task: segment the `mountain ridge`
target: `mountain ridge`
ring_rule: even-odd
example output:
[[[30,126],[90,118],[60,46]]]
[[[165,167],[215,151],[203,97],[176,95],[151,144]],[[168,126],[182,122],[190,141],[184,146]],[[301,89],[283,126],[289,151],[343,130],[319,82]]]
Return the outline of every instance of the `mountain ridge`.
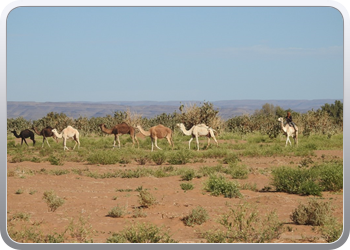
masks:
[[[68,116],[73,118],[84,117],[102,117],[108,115],[112,115],[117,111],[124,111],[129,110],[145,117],[150,118],[163,113],[167,113],[179,112],[179,108],[181,104],[185,105],[201,105],[203,101],[191,101],[116,101],[94,102],[85,101],[77,102],[58,102],[10,101],[7,102],[7,118],[13,118],[22,117],[27,120],[36,120],[41,118],[51,112],[64,113]],[[247,100],[229,100],[213,101],[214,108],[219,110],[219,114],[223,119],[227,119],[244,114],[251,114],[255,111],[261,109],[263,105],[267,103],[279,106],[284,109],[291,109],[295,111],[303,113],[313,109],[317,110],[326,103],[333,104],[337,99],[294,100]]]

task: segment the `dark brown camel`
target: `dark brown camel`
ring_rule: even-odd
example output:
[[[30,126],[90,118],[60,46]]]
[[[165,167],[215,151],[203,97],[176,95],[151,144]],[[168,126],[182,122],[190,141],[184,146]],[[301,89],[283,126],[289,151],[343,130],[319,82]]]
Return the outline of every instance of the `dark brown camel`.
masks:
[[[111,129],[106,128],[105,124],[101,124],[99,125],[102,131],[103,132],[109,134],[114,134],[115,136],[113,147],[114,149],[115,145],[117,139],[118,143],[118,147],[120,148],[120,144],[119,135],[127,134],[131,134],[130,135],[132,139],[133,147],[135,144],[135,139],[139,148],[139,143],[137,138],[135,135],[135,129],[131,126],[124,122],[121,123],[116,125]]]
[[[47,137],[53,137],[56,141],[57,143],[58,141],[57,137],[53,134],[52,130],[53,128],[49,126],[46,126],[48,127],[42,129],[40,132],[33,126],[32,129],[37,135],[43,136],[43,140],[42,147],[44,146],[45,139],[46,140],[49,147],[50,147],[49,143],[47,139]]]
[[[11,131],[14,135],[17,138],[21,138],[21,145],[23,144],[23,140],[25,142],[28,147],[28,145],[25,139],[26,138],[30,138],[33,142],[33,147],[35,144],[34,133],[28,129],[24,129],[26,130],[21,131],[19,135],[17,133],[15,130]]]

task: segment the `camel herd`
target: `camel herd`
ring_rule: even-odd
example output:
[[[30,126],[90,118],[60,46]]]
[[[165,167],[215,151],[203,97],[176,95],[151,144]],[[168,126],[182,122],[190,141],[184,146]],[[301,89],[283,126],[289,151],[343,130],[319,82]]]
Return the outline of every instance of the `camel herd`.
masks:
[[[156,144],[158,139],[166,138],[169,144],[172,148],[174,147],[173,138],[173,132],[171,129],[160,124],[152,127],[146,132],[139,124],[135,128],[123,122],[109,129],[104,124],[100,124],[101,131],[107,134],[115,134],[113,148],[115,148],[116,141],[118,141],[118,148],[120,148],[120,142],[119,137],[120,135],[129,134],[131,138],[134,147],[136,141],[139,148],[139,143],[136,134],[136,128],[145,136],[150,136],[152,144],[151,151],[154,151],[154,146],[161,150],[161,148]],[[59,135],[58,130],[48,126],[39,132],[33,125],[32,129],[36,134],[43,137],[42,148],[44,145],[45,139],[49,147],[50,147],[47,137],[51,137],[56,140],[63,138],[63,150],[69,150],[66,144],[67,138],[72,138],[75,142],[73,149],[74,150],[76,146],[80,147],[79,134],[78,130],[70,126],[69,126],[62,130]],[[196,138],[197,147],[197,151],[199,151],[199,137],[204,136],[208,138],[206,149],[210,144],[210,138],[213,138],[217,146],[219,146],[214,134],[215,130],[204,124],[195,125],[188,131],[183,123],[179,123],[175,125],[186,135],[191,136],[189,143],[189,150],[192,139]],[[289,144],[291,145],[290,137],[294,138],[295,145],[298,145],[298,129],[295,125],[295,129],[291,126],[289,124],[283,125],[283,118],[281,117],[277,119],[280,123],[283,131],[287,138],[285,146]],[[30,138],[33,142],[33,147],[35,144],[34,134],[30,129],[25,129],[18,135],[15,130],[11,131],[16,138],[21,138],[21,146],[24,142],[28,145],[25,139]]]

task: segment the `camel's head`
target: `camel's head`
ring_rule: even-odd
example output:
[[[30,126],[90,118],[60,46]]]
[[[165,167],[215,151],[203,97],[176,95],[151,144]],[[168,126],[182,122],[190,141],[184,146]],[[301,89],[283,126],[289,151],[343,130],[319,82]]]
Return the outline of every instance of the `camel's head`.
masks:
[[[105,124],[99,124],[99,126],[100,128],[105,127]]]
[[[182,123],[177,123],[176,126],[180,128],[184,126],[184,124]]]
[[[279,122],[283,122],[283,118],[281,117],[279,118],[278,119]]]
[[[57,133],[58,135],[57,129],[52,129],[53,134],[54,133]]]

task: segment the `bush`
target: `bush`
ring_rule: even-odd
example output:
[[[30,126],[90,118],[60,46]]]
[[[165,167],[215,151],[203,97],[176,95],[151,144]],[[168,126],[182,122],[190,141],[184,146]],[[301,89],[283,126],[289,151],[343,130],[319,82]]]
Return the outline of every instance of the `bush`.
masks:
[[[146,190],[140,190],[139,193],[138,198],[139,196],[139,203],[141,207],[149,207],[155,204],[156,204],[156,200],[154,196]]]
[[[207,221],[209,217],[207,212],[203,207],[199,206],[194,209],[193,209],[189,215],[184,217],[182,220],[186,226],[194,226],[194,224],[200,225]]]
[[[142,223],[143,224],[138,224],[130,226],[119,233],[113,233],[113,235],[107,239],[106,243],[176,243],[176,241],[171,238],[168,232],[162,232],[162,227],[160,228],[154,225],[150,224]]]
[[[321,189],[319,185],[315,185],[314,183],[317,179],[317,173],[308,169],[299,169],[288,167],[277,168],[272,170],[272,185],[276,187],[276,191],[281,192],[285,192],[294,194],[313,195],[321,195]]]
[[[185,191],[194,189],[194,187],[192,183],[181,183],[180,185],[181,189]]]
[[[238,198],[242,197],[242,195],[239,190],[239,184],[236,182],[226,180],[224,176],[218,175],[210,175],[208,180],[204,183],[204,189],[207,191],[211,192],[211,194],[215,196],[224,195],[225,198]]]
[[[158,165],[163,165],[161,164],[165,163],[167,158],[165,153],[162,151],[156,151],[158,152],[154,152],[151,156],[151,159]]]
[[[49,191],[45,191],[43,195],[42,199],[44,199],[48,206],[50,210],[51,211],[53,212],[57,210],[58,207],[62,206],[65,202],[65,200],[59,197],[55,194],[53,190]]]
[[[224,172],[228,174],[229,174],[235,179],[244,179],[248,178],[249,171],[246,165],[242,165],[234,164],[230,163],[228,169]]]
[[[213,232],[209,231],[204,234],[204,236],[209,243],[230,243],[234,242],[257,243],[271,242],[271,240],[279,237],[282,232],[283,224],[278,219],[276,212],[272,211],[266,214],[265,218],[260,218],[256,206],[252,207],[247,203],[239,204],[236,209],[231,208],[230,211],[223,215],[219,221],[219,223],[226,229],[222,231],[217,230]]]
[[[341,162],[336,163],[332,162],[328,163],[324,163],[320,165],[317,165],[308,169],[304,168],[297,168],[285,167],[277,168],[272,171],[272,185],[276,186],[276,191],[305,195],[314,195],[321,196],[321,191],[340,191],[343,187],[343,167]]]
[[[195,176],[195,171],[192,169],[188,169],[188,171],[187,169],[183,175],[181,175],[181,180],[185,181],[189,181],[193,179]]]
[[[105,151],[97,151],[89,155],[89,156],[87,159],[87,161],[91,164],[103,164],[101,165],[115,164],[119,162],[120,161],[120,157],[119,154],[109,150]]]
[[[112,208],[108,213],[109,218],[110,217],[117,218],[123,217],[126,213],[125,208],[121,207],[118,204],[117,206]]]
[[[332,210],[332,209],[329,202],[321,202],[315,198],[311,199],[310,199],[306,205],[302,204],[299,204],[297,208],[294,210],[290,216],[291,220],[295,223],[300,225],[304,225],[321,226],[327,224],[330,220],[332,216],[331,214]]]
[[[180,165],[184,164],[189,163],[192,156],[192,155],[191,151],[182,149],[181,150],[174,153],[171,153],[169,157],[168,158],[168,163],[171,164],[176,165]]]

